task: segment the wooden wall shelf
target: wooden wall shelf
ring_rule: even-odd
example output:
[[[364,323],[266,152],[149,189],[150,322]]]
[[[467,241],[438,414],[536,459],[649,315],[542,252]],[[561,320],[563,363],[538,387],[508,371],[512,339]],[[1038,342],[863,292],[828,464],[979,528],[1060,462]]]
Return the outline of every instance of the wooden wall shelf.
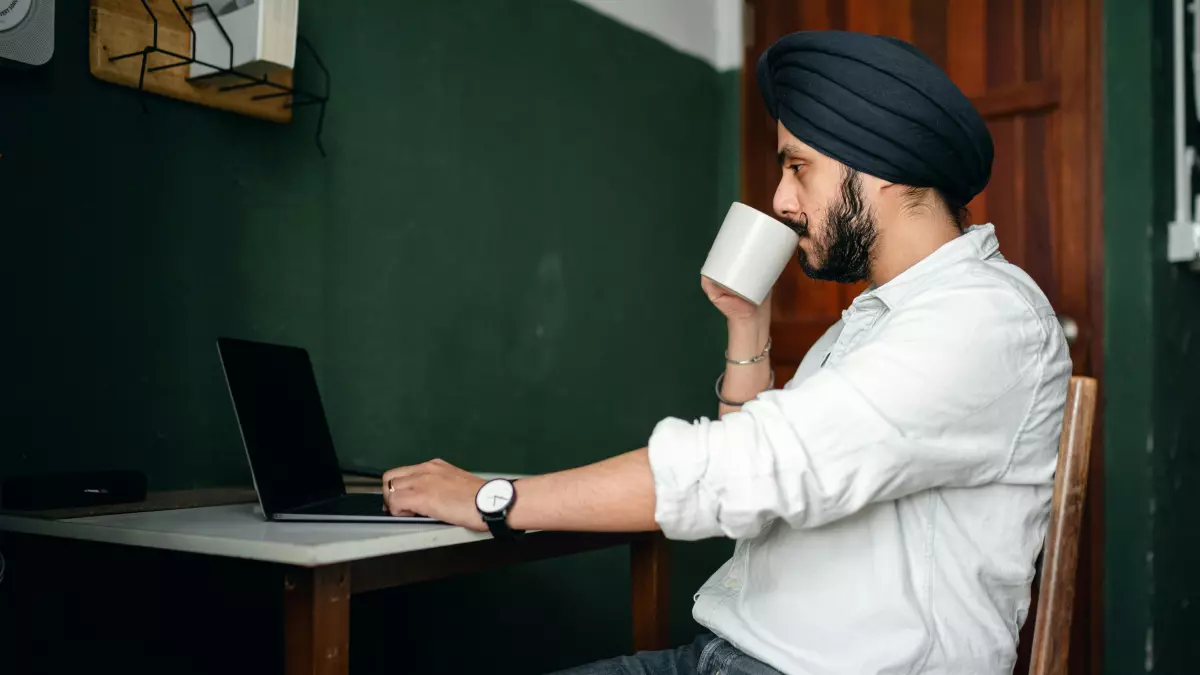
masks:
[[[91,0],[90,15],[90,71],[98,79],[137,89],[142,76],[143,58],[135,57],[111,62],[111,57],[142,51],[155,43],[155,25],[148,8],[158,20],[157,45],[159,49],[186,56],[191,56],[191,31],[172,0],[109,0]],[[153,51],[145,57],[144,91],[281,123],[291,122],[292,108],[289,103],[290,96],[254,100],[254,96],[263,95],[262,86],[223,91],[218,86],[193,84],[187,81],[188,65],[154,70],[180,61],[176,57]],[[292,86],[292,70],[272,75],[271,81],[288,87]],[[190,3],[180,5],[186,10]]]

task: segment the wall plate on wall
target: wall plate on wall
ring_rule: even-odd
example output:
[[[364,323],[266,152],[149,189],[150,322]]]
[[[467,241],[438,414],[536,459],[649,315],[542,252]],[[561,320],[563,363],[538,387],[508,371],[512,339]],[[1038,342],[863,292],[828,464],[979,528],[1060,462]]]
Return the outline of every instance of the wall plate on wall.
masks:
[[[49,61],[54,52],[54,0],[0,0],[0,66],[23,68],[42,65]]]
[[[1191,21],[1187,18],[1184,0],[1173,0],[1173,79],[1175,216],[1167,227],[1167,255],[1169,262],[1187,262],[1192,269],[1200,271],[1200,196],[1194,192],[1194,180],[1197,167],[1197,152],[1196,123],[1200,117],[1200,43],[1196,43],[1196,36],[1200,36],[1200,11],[1194,11]],[[1192,34],[1193,51],[1189,59],[1186,52],[1188,32]],[[1187,87],[1189,80],[1193,83],[1195,99],[1189,99]],[[1189,103],[1194,103],[1196,108],[1189,116],[1187,108]]]

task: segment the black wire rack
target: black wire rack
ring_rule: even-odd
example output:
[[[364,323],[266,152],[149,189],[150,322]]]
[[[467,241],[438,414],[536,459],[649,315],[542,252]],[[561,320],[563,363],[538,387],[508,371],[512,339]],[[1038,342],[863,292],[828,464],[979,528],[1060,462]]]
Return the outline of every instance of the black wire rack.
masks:
[[[145,76],[147,72],[153,72],[197,64],[213,69],[209,74],[186,78],[189,83],[219,77],[231,77],[241,82],[220,86],[218,90],[224,92],[260,87],[273,90],[251,96],[252,101],[284,98],[282,105],[286,108],[314,105],[320,106],[314,140],[321,155],[326,156],[321,137],[330,88],[330,74],[315,49],[307,39],[298,35],[297,40],[310,54],[324,77],[324,95],[319,95],[277,82],[270,81],[267,75],[256,76],[241,72],[233,68],[234,56],[234,46],[216,13],[207,2],[182,7],[177,0],[170,0],[191,33],[191,56],[183,55],[158,47],[158,19],[147,0],[140,1],[153,23],[153,42],[140,50],[110,57],[112,62],[141,56],[141,69],[138,82],[138,89],[143,95],[142,106],[145,111]],[[196,33],[188,14],[200,10],[207,11],[229,47],[229,67],[223,67],[195,59]],[[155,52],[175,58],[177,62],[147,68],[148,57]]]

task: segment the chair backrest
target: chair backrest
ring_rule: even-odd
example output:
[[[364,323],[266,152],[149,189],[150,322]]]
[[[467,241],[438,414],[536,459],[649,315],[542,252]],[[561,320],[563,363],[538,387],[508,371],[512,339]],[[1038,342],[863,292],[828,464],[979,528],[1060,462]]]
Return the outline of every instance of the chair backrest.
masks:
[[[1069,381],[1047,536],[1043,554],[1031,654],[1030,675],[1066,675],[1073,609],[1078,551],[1084,505],[1097,393],[1097,381],[1091,377],[1073,376]]]

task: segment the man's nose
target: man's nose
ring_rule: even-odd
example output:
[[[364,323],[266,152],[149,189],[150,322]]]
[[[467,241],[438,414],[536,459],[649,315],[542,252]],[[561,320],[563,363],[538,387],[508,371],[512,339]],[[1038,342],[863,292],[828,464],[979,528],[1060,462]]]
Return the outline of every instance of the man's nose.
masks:
[[[781,180],[774,195],[773,206],[776,215],[784,219],[793,220],[798,216],[799,210],[799,203],[794,190],[788,186],[786,179]]]

